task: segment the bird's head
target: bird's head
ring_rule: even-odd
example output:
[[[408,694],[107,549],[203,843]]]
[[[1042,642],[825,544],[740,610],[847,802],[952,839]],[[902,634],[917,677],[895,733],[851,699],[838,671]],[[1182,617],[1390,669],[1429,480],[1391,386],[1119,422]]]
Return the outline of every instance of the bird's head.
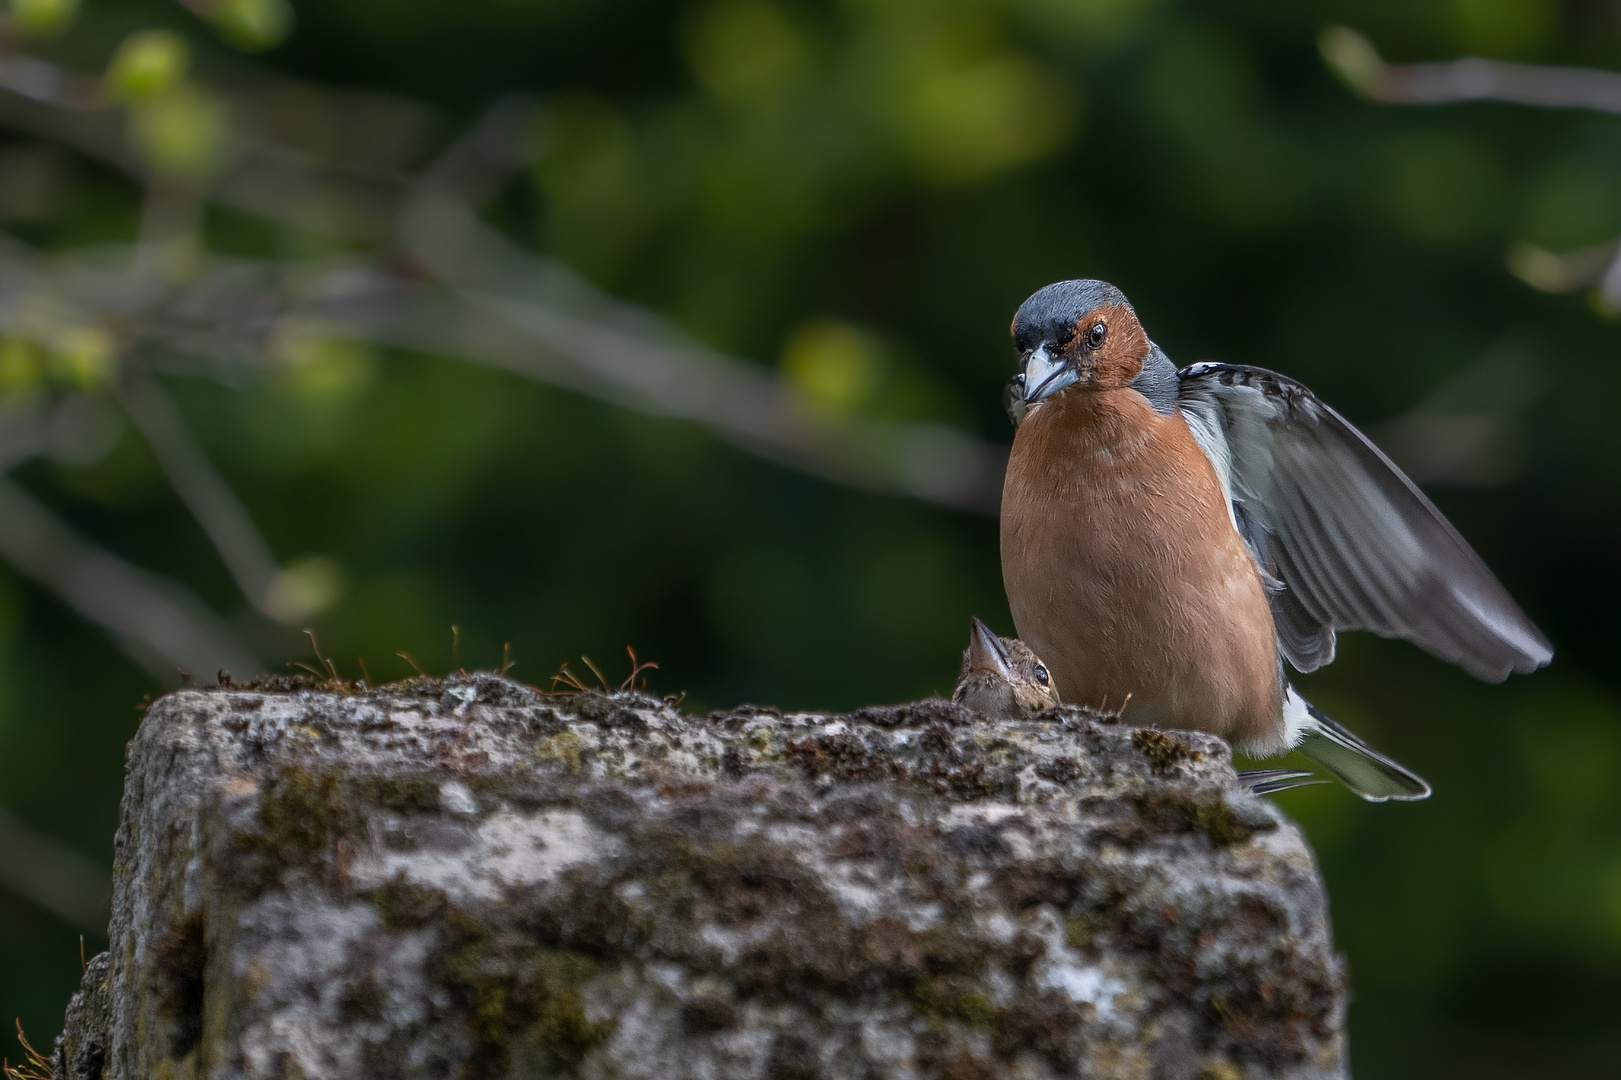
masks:
[[[1018,639],[1000,638],[978,619],[972,618],[969,648],[965,652],[953,700],[992,717],[1016,719],[1060,704],[1059,694],[1046,667],[1030,648]]]
[[[1010,331],[1020,355],[1020,372],[1009,387],[1009,411],[1019,414],[1072,386],[1098,390],[1116,389],[1130,385],[1141,373],[1153,347],[1125,296],[1111,284],[1095,280],[1071,280],[1050,285],[1033,294],[1017,311]]]

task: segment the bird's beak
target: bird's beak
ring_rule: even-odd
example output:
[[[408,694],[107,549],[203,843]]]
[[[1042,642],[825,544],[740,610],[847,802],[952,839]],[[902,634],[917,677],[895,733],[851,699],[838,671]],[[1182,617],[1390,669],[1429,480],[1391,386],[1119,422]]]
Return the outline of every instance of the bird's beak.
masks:
[[[1024,403],[1026,407],[1037,404],[1061,390],[1075,383],[1079,377],[1074,367],[1065,361],[1052,356],[1045,343],[1030,353],[1024,363]]]
[[[969,649],[969,673],[993,674],[1011,682],[1014,674],[1009,656],[1000,638],[976,617],[971,619],[971,629]]]

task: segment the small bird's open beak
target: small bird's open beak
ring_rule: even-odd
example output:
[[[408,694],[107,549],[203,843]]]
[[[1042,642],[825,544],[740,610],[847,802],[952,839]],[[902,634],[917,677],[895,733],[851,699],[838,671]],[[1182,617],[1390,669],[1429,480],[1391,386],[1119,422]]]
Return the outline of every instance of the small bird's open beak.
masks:
[[[1026,407],[1037,404],[1078,380],[1078,375],[1073,366],[1062,360],[1053,357],[1044,343],[1027,356],[1024,365],[1024,402]]]
[[[969,672],[998,675],[1005,680],[1012,681],[1013,673],[1010,657],[998,636],[976,617],[972,617],[969,650]]]

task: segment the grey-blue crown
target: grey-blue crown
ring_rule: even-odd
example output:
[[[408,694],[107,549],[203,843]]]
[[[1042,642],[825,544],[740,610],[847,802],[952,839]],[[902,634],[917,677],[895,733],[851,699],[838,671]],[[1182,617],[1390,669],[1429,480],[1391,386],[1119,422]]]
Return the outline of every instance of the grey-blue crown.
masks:
[[[1014,338],[1019,349],[1031,348],[1043,341],[1066,339],[1082,316],[1101,307],[1130,305],[1123,293],[1108,282],[1091,279],[1075,279],[1056,283],[1045,287],[1030,296],[1019,308],[1014,318]]]

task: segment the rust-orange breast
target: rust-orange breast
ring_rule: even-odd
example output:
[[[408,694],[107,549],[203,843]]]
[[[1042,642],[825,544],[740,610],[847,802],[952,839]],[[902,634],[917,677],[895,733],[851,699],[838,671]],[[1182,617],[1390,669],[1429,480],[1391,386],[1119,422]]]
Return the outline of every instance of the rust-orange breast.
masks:
[[[1004,583],[1019,636],[1046,660],[1064,702],[1118,706],[1129,698],[1126,717],[1132,722],[1213,731],[1240,745],[1263,743],[1282,723],[1277,650],[1270,610],[1253,561],[1231,522],[1220,481],[1179,416],[1161,417],[1132,389],[1094,391],[1077,388],[1058,394],[1029,415],[1016,434],[1003,494],[1001,544]]]

